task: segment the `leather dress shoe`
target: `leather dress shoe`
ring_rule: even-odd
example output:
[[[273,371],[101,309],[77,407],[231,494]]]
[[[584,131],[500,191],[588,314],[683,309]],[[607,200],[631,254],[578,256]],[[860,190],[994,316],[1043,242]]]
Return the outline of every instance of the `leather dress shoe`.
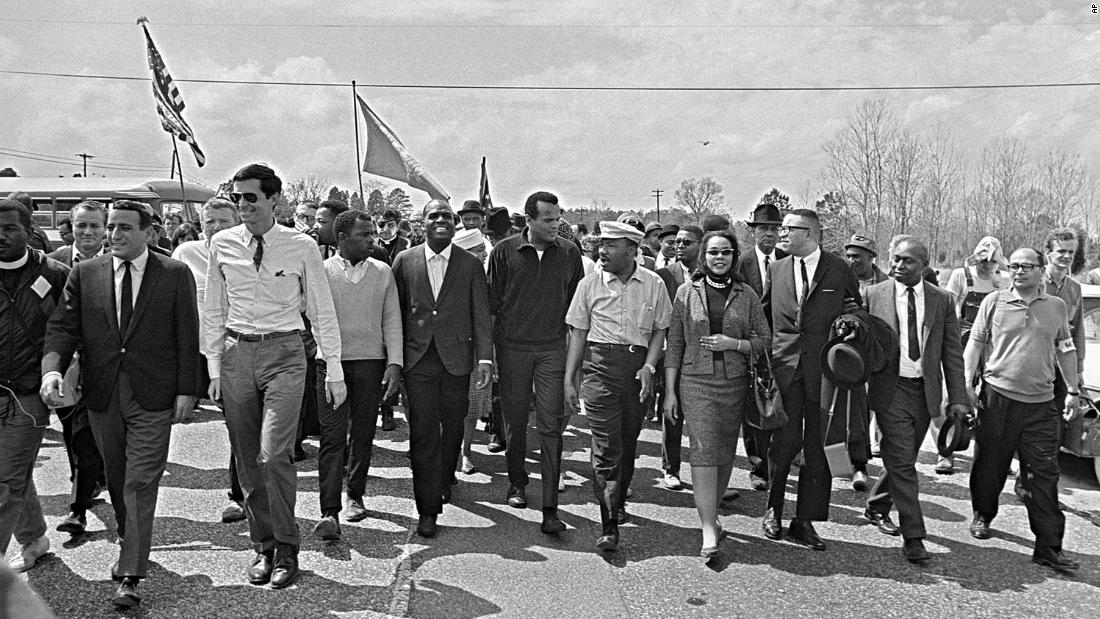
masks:
[[[367,518],[368,513],[364,506],[361,498],[348,498],[346,520],[349,522],[358,522]]]
[[[617,527],[612,528],[605,528],[605,533],[598,538],[596,542],[596,546],[600,551],[608,552],[617,550],[619,543],[619,535]]]
[[[1036,549],[1033,554],[1032,561],[1037,564],[1049,567],[1059,572],[1067,574],[1071,574],[1077,571],[1080,567],[1079,563],[1065,556],[1062,551],[1048,547],[1041,549]]]
[[[922,564],[926,563],[931,559],[931,555],[926,550],[920,538],[913,538],[904,540],[902,551],[903,556],[911,563],[918,564]]]
[[[221,521],[224,523],[230,523],[245,520],[247,516],[242,503],[237,501],[231,500],[229,504],[222,510],[221,517]]]
[[[889,514],[884,514],[868,509],[864,513],[864,518],[876,526],[878,530],[887,535],[896,536],[901,534],[896,524],[892,522]]]
[[[419,515],[418,524],[416,528],[416,533],[421,536],[427,538],[433,537],[437,534],[438,528],[436,522],[438,516],[434,515]]]
[[[782,533],[782,529],[781,520],[777,517],[775,509],[767,509],[762,522],[762,529],[766,538],[773,540],[780,540]]]
[[[542,533],[550,535],[555,535],[564,532],[567,527],[560,519],[557,514],[557,509],[548,509],[543,510],[543,518],[540,528]]]
[[[322,517],[315,526],[313,532],[315,537],[327,541],[333,541],[341,539],[341,532],[338,520],[335,515],[330,515]]]
[[[701,548],[700,553],[700,557],[704,559],[709,562],[719,556],[719,547],[716,545],[712,546],[705,546]]]
[[[498,453],[503,452],[506,448],[506,442],[496,435],[491,435],[490,440],[487,446],[487,450],[491,453]]]
[[[139,579],[135,577],[127,577],[124,578],[118,587],[112,601],[115,606],[120,609],[126,609],[135,607],[140,604],[142,598],[137,591]]]
[[[861,492],[867,491],[868,477],[865,471],[854,471],[852,478],[852,486],[854,491]]]
[[[293,584],[299,575],[298,560],[298,548],[288,544],[279,544],[276,549],[273,569],[271,573],[270,584],[273,589],[281,589]]]
[[[983,540],[991,537],[990,521],[983,516],[979,515],[975,515],[969,529],[970,533],[974,538]]]
[[[825,551],[826,546],[815,531],[811,521],[794,518],[791,522],[788,528],[788,536],[794,541],[815,550]]]
[[[507,497],[507,503],[510,507],[518,509],[523,509],[527,507],[527,500],[524,488],[519,488],[512,486],[509,489]]]
[[[273,568],[274,549],[257,553],[247,573],[250,584],[257,585],[263,585],[270,581]]]
[[[57,531],[64,532],[74,535],[79,535],[84,533],[86,529],[86,515],[83,513],[71,512],[56,528]]]

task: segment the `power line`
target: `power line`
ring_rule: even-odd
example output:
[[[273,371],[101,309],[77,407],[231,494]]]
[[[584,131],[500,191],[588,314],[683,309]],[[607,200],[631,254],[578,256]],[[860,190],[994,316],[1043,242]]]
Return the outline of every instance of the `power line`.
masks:
[[[76,164],[63,155],[58,155],[17,150],[5,147],[0,147],[0,154],[17,157],[37,160],[41,160],[55,163]],[[163,169],[163,166],[159,166],[144,164],[133,164],[117,162],[101,162],[94,164],[89,164],[89,167],[104,169],[139,170],[158,171]]]
[[[371,83],[358,85],[368,88],[391,89],[449,90],[528,91],[591,91],[614,92],[847,92],[888,91],[975,90],[1094,87],[1100,86],[1100,82],[1048,82],[1044,83],[940,84],[861,86],[625,86],[558,86],[447,84]],[[205,79],[177,79],[173,81],[187,83],[245,85],[331,87],[347,88],[351,82],[317,82]],[[149,81],[147,77],[10,70],[0,70],[0,74],[46,77],[127,81]]]

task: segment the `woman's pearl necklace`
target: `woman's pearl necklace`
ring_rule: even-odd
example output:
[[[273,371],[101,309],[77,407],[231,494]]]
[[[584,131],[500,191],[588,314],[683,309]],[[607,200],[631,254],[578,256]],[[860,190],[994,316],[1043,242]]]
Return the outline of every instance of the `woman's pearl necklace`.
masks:
[[[707,283],[711,286],[717,289],[723,289],[729,287],[730,283],[729,281],[723,282],[716,282],[708,275],[706,278]]]

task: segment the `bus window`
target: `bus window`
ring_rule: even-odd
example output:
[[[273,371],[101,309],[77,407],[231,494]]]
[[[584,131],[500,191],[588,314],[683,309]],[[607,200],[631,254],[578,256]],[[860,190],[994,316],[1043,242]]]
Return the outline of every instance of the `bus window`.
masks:
[[[57,220],[69,218],[71,209],[83,200],[77,199],[56,199],[56,218]]]
[[[55,224],[54,209],[52,200],[48,198],[31,200],[36,210],[32,213],[34,224],[41,228],[53,228]]]

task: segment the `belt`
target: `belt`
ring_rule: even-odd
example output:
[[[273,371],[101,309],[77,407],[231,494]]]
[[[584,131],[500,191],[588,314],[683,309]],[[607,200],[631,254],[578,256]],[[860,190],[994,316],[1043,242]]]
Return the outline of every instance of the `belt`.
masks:
[[[912,383],[917,383],[924,384],[924,377],[916,377],[914,378],[898,376],[898,381],[904,381]]]
[[[249,342],[254,342],[275,339],[292,336],[300,336],[300,331],[296,330],[277,332],[262,334],[243,334],[230,329],[226,329],[226,334],[238,340]]]
[[[614,344],[591,341],[587,343],[591,347],[598,347],[631,353],[647,352],[648,348],[646,346],[631,344]]]

